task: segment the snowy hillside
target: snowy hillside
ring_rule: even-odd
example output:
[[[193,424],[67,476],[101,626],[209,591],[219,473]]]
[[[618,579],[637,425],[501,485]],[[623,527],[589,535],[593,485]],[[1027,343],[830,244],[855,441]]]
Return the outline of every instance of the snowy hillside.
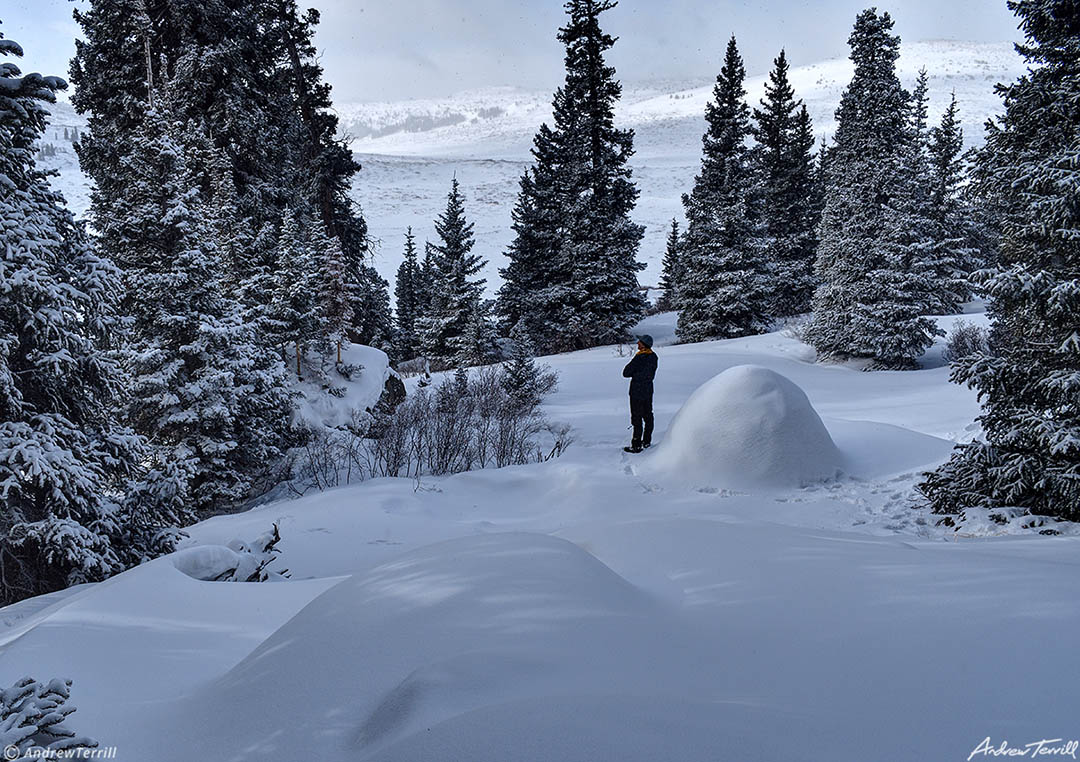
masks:
[[[1071,635],[1080,624],[1080,536],[1040,537],[1031,517],[1002,525],[976,516],[958,533],[912,505],[911,487],[922,470],[944,460],[954,440],[970,439],[977,406],[972,392],[948,383],[937,346],[922,371],[870,373],[813,363],[811,349],[781,334],[681,346],[662,346],[674,323],[669,313],[643,325],[658,338],[657,447],[693,448],[704,437],[760,455],[796,443],[835,442],[841,474],[799,485],[733,486],[720,463],[714,474],[620,452],[626,440],[625,352],[612,346],[547,358],[561,374],[560,390],[545,406],[552,419],[572,421],[579,437],[565,456],[547,463],[414,481],[383,479],[212,519],[192,529],[193,542],[213,545],[257,537],[278,521],[290,580],[261,584],[198,581],[167,556],[107,580],[0,610],[0,668],[5,674],[73,677],[71,727],[117,749],[117,760],[270,759],[642,762],[718,759],[765,760],[964,759],[986,738],[1018,744],[1073,734],[1080,689],[1063,677],[1080,669]],[[749,395],[789,424],[770,440],[716,415]],[[672,422],[690,398],[705,435]],[[728,368],[754,381],[752,385],[706,383]],[[776,374],[792,386],[771,399]]]
[[[344,134],[354,138],[352,145],[365,169],[357,177],[354,192],[376,241],[375,266],[392,284],[401,259],[404,230],[411,225],[420,243],[435,236],[432,221],[443,209],[452,178],[456,175],[466,196],[467,213],[476,226],[476,252],[489,261],[484,273],[490,293],[499,285],[498,269],[506,264],[503,254],[512,237],[511,214],[521,173],[530,161],[529,148],[537,127],[550,116],[551,93],[505,88],[490,88],[446,98],[378,103],[337,104]],[[672,217],[682,217],[681,194],[688,191],[699,168],[705,104],[711,96],[712,82],[678,83],[660,82],[645,85],[627,84],[616,116],[620,124],[636,129],[636,154],[631,163],[641,194],[634,217],[647,228],[639,256],[649,266],[639,277],[643,285],[657,285],[666,234]],[[984,121],[1002,110],[993,85],[1014,79],[1025,71],[1011,44],[938,41],[905,44],[898,68],[902,81],[910,88],[919,69],[926,66],[930,76],[930,120],[937,120],[952,91],[957,95],[966,139],[970,145],[980,141]],[[853,70],[850,60],[841,59],[800,66],[794,61],[790,76],[798,97],[805,99],[819,134],[833,132],[833,113]],[[59,184],[78,216],[84,213],[89,203],[88,187],[70,151],[41,163],[60,169]],[[65,103],[55,106],[57,126],[84,124]],[[763,93],[765,74],[747,79],[748,100],[755,105]]]
[[[356,197],[364,209],[373,235],[382,242],[375,265],[391,282],[401,258],[402,233],[411,224],[420,240],[434,236],[432,220],[443,207],[452,176],[457,176],[466,195],[470,217],[476,221],[477,243],[475,251],[490,261],[485,273],[490,288],[498,284],[498,268],[505,265],[503,254],[512,237],[511,214],[522,170],[529,164],[531,141],[539,124],[550,117],[550,93],[524,93],[518,90],[495,89],[434,101],[410,101],[391,104],[358,104],[341,107],[347,133],[357,135],[457,113],[466,117],[458,122],[415,132],[404,129],[356,139],[353,144],[364,166],[356,185]],[[649,266],[639,277],[643,284],[656,286],[670,219],[682,217],[681,194],[688,192],[699,169],[705,105],[712,93],[712,82],[686,84],[663,83],[646,87],[627,84],[615,117],[621,126],[634,128],[636,153],[631,162],[641,195],[633,217],[647,228],[639,257]],[[1024,73],[1024,65],[1010,43],[983,44],[939,41],[906,44],[898,68],[903,83],[910,87],[923,66],[929,73],[931,122],[938,120],[953,91],[957,97],[967,144],[980,143],[985,121],[1002,110],[993,88]],[[790,76],[797,96],[806,101],[819,136],[834,131],[834,112],[854,69],[847,58],[800,66],[794,61]],[[748,101],[755,106],[763,94],[766,74],[747,78]]]
[[[434,157],[527,159],[532,137],[541,122],[550,119],[551,92],[527,92],[513,88],[492,88],[439,99],[424,99],[387,103],[362,103],[339,106],[344,134],[352,136],[354,150],[361,153]],[[1014,79],[1026,70],[1011,43],[975,43],[952,41],[930,41],[905,44],[897,69],[902,82],[910,89],[920,69],[928,70],[931,97],[930,110],[932,119],[940,114],[954,91],[959,102],[967,141],[972,145],[980,141],[985,120],[1001,110],[993,85]],[[624,84],[623,96],[615,114],[619,125],[636,129],[637,161],[667,157],[681,159],[697,150],[704,124],[704,108],[712,94],[712,80],[692,83]],[[844,58],[802,65],[794,61],[789,75],[797,96],[806,102],[819,135],[833,133],[835,110],[854,70],[850,59]],[[767,74],[759,73],[746,79],[747,101],[755,106],[763,95]]]
[[[58,177],[53,180],[53,185],[63,193],[70,207],[77,217],[82,217],[89,207],[91,187],[86,177],[82,174],[74,148],[73,138],[87,129],[87,122],[84,117],[76,113],[70,103],[62,99],[47,105],[46,110],[50,112],[50,119],[41,142],[43,147],[50,146],[55,149],[55,155],[50,151],[40,152],[38,156],[39,169],[58,172]]]

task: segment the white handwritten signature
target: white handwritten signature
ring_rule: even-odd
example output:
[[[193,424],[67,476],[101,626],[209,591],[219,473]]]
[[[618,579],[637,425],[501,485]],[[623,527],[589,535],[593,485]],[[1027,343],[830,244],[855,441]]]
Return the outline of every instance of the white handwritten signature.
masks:
[[[1002,740],[1000,744],[995,747],[992,743],[990,737],[986,737],[972,752],[967,758],[969,762],[978,755],[1000,757],[1032,757],[1046,756],[1069,757],[1077,761],[1077,754],[1080,747],[1080,741],[1076,740],[1065,741],[1061,738],[1049,739],[1044,739],[1026,744],[1021,747],[1011,747],[1007,740]]]

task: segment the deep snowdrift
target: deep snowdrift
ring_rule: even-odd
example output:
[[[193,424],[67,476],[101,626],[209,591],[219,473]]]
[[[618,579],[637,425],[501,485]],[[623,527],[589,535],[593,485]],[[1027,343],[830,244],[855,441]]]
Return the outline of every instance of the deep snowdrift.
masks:
[[[730,368],[712,378],[694,392],[676,415],[664,440],[643,464],[643,472],[722,487],[798,487],[835,476],[841,466],[841,456],[829,433],[804,392],[787,378],[772,370],[759,366],[743,365]]]
[[[312,753],[311,739],[320,739],[319,759],[356,759],[468,711],[540,696],[598,692],[620,694],[657,690],[656,683],[665,683],[674,697],[691,671],[687,666],[680,680],[672,669],[645,681],[635,666],[656,658],[656,646],[679,638],[678,631],[661,613],[662,607],[579,547],[565,540],[537,534],[510,533],[457,539],[427,546],[343,582],[319,596],[224,677],[186,700],[177,712],[181,733],[158,760],[208,759],[219,753],[230,759],[302,759]],[[263,697],[259,712],[251,712],[251,697]]]

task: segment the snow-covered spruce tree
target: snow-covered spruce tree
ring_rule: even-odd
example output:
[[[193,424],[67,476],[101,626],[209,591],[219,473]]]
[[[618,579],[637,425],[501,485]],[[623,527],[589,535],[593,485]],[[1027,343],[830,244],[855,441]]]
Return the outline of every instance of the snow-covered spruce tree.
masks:
[[[539,403],[543,396],[540,390],[541,372],[534,361],[535,351],[523,320],[519,320],[512,330],[510,337],[513,343],[512,353],[505,365],[501,381],[502,385],[513,404],[521,409],[531,409]]]
[[[260,364],[253,330],[242,323],[239,307],[223,294],[221,264],[202,212],[202,200],[187,169],[179,137],[180,127],[155,108],[147,111],[137,136],[137,148],[123,163],[129,178],[124,197],[113,202],[124,212],[114,226],[115,254],[126,278],[125,312],[134,318],[127,355],[133,378],[128,420],[153,444],[153,462],[177,470],[182,498],[202,513],[229,508],[248,495],[253,477],[270,463],[266,456],[280,453],[274,445],[281,437],[271,430],[287,419],[287,408],[275,410],[275,400],[283,404],[280,361],[269,372],[270,378],[258,379]]]
[[[314,252],[319,264],[319,288],[318,297],[324,331],[324,342],[334,355],[338,364],[342,363],[342,350],[349,341],[349,333],[353,320],[353,309],[356,302],[355,294],[358,287],[351,279],[351,271],[348,258],[340,241],[327,235],[319,224],[312,234]]]
[[[302,377],[302,359],[328,332],[319,302],[319,268],[310,243],[310,222],[305,223],[297,212],[291,208],[286,211],[280,233],[275,276],[277,280],[269,311],[283,356],[289,366],[294,366],[298,377]]]
[[[313,39],[320,17],[318,10],[310,9],[301,14],[295,0],[279,0],[273,3],[260,3],[249,0],[270,17],[265,33],[280,51],[276,75],[291,95],[293,112],[300,122],[300,140],[295,153],[299,158],[297,179],[329,236],[339,242],[348,280],[355,286],[349,331],[351,340],[388,350],[392,349],[393,329],[390,306],[389,285],[368,262],[370,247],[366,222],[351,195],[352,179],[361,168],[338,129],[338,118],[333,108],[330,85],[325,82]]]
[[[81,166],[96,184],[91,214],[107,251],[111,243],[112,200],[122,197],[127,180],[121,168],[154,88],[170,80],[170,111],[180,123],[205,123],[204,135],[213,135],[213,146],[229,159],[235,188],[233,228],[246,236],[239,262],[228,262],[227,290],[238,289],[245,306],[245,320],[260,329],[271,298],[278,229],[287,206],[321,220],[329,235],[340,239],[351,281],[357,284],[351,329],[352,338],[384,346],[390,337],[388,284],[368,264],[367,226],[350,195],[351,180],[360,168],[337,132],[337,118],[311,41],[319,13],[298,14],[295,0],[265,3],[254,0],[233,0],[228,3],[193,3],[176,0],[96,0],[75,15],[84,31],[71,70],[77,89],[72,102],[80,112],[89,113],[92,132],[79,148]],[[217,169],[189,159],[198,187],[206,192]],[[272,336],[258,337],[268,352],[276,352]]]
[[[62,79],[31,74],[24,77],[13,62],[0,62],[0,605],[81,582],[100,580],[123,569],[129,554],[139,555],[160,526],[155,515],[137,530],[128,531],[122,498],[126,484],[138,463],[143,442],[120,423],[118,408],[122,399],[123,375],[113,349],[124,329],[115,312],[121,277],[112,263],[95,255],[86,234],[34,164],[35,143],[45,131],[47,113],[41,102],[55,102],[54,92],[67,86]],[[0,35],[0,56],[22,56],[20,45]]]
[[[753,134],[758,144],[755,151],[762,184],[762,222],[771,244],[770,259],[774,274],[771,313],[777,316],[789,316],[808,312],[814,287],[813,265],[817,243],[816,230],[818,219],[814,206],[813,130],[808,111],[803,103],[796,99],[788,77],[789,65],[782,50],[775,60],[760,108],[753,111]]]
[[[935,281],[936,313],[951,314],[957,312],[960,304],[971,296],[970,274],[976,269],[979,256],[975,244],[979,235],[977,211],[964,195],[965,171],[963,161],[963,134],[959,119],[957,102],[954,93],[949,105],[942,116],[940,124],[931,130],[928,146],[930,187],[930,213],[935,236],[932,263]]]
[[[1017,48],[1032,66],[1028,74],[998,90],[1004,97],[1005,115],[988,125],[986,143],[980,151],[975,181],[1004,211],[999,264],[978,274],[977,283],[989,296],[988,309],[991,319],[990,351],[965,358],[954,366],[953,379],[977,389],[983,403],[982,424],[985,440],[959,446],[945,465],[929,475],[921,488],[936,510],[952,514],[973,506],[1026,508],[1030,513],[1080,519],[1080,247],[1080,152],[1076,137],[1080,130],[1080,114],[1074,106],[1080,96],[1080,9],[1066,0],[1025,0],[1008,4],[1020,18],[1027,42]]]
[[[664,257],[662,263],[662,271],[659,287],[662,292],[656,303],[656,310],[661,311],[669,311],[678,309],[679,301],[679,287],[684,277],[684,265],[678,221],[673,218],[667,239]]]
[[[499,290],[496,308],[499,316],[501,331],[506,335],[520,319],[526,321],[530,333],[545,347],[554,347],[561,313],[569,298],[566,271],[559,265],[563,240],[561,187],[557,182],[560,159],[555,133],[544,123],[535,137],[532,152],[534,163],[520,178],[518,198],[512,212],[514,238],[507,251],[508,265],[500,270],[503,282]],[[432,272],[426,257],[424,273]]]
[[[702,166],[691,193],[682,197],[688,224],[683,244],[686,277],[680,292],[680,314],[676,332],[681,342],[742,336],[764,332],[770,325],[774,272],[768,260],[768,241],[760,221],[760,190],[746,142],[750,132],[750,111],[745,101],[745,70],[734,36],[727,45],[725,60],[713,91],[714,100],[706,105],[707,130],[703,137]]]
[[[945,335],[928,316],[938,307],[935,263],[936,237],[931,213],[927,123],[928,77],[924,69],[919,75],[911,99],[904,139],[895,155],[888,200],[884,207],[884,227],[879,240],[880,258],[867,277],[877,288],[851,307],[856,356],[873,358],[871,369],[905,369],[917,367],[915,359],[932,343],[934,335]]]
[[[456,366],[461,354],[468,354],[464,344],[464,337],[483,290],[485,280],[472,278],[487,264],[479,256],[471,253],[475,242],[472,223],[466,219],[464,201],[458,181],[454,178],[448,195],[446,208],[434,223],[439,242],[429,245],[432,266],[430,304],[426,314],[419,321],[419,333],[422,352],[436,370]]]
[[[422,316],[424,305],[423,275],[418,259],[415,243],[415,237],[410,226],[406,231],[403,261],[397,270],[395,288],[395,352],[400,360],[411,360],[419,354],[420,348],[417,334],[418,320]]]
[[[629,219],[638,195],[627,163],[633,151],[633,131],[614,128],[613,109],[622,91],[613,68],[605,64],[604,55],[616,41],[600,28],[599,15],[617,5],[609,0],[570,0],[565,6],[569,19],[557,36],[565,47],[565,80],[553,100],[553,128],[542,125],[533,142],[534,165],[521,179],[518,201],[514,211],[515,238],[507,252],[510,263],[502,272],[504,285],[500,292],[498,309],[505,329],[524,317],[535,340],[547,351],[578,349],[621,340],[646,309],[636,275],[644,266],[635,259],[644,229]]]
[[[492,307],[490,300],[478,299],[475,301],[454,359],[457,367],[461,368],[488,364],[498,361],[501,357],[497,328],[491,317]]]
[[[806,336],[822,357],[870,359],[877,368],[910,368],[933,339],[933,324],[920,316],[928,309],[920,256],[924,255],[927,236],[920,204],[909,93],[902,88],[895,70],[901,40],[891,33],[893,22],[889,14],[870,9],[858,15],[849,41],[855,72],[838,109],[835,145],[828,150],[826,189],[815,270],[820,281],[812,302],[814,317]]]

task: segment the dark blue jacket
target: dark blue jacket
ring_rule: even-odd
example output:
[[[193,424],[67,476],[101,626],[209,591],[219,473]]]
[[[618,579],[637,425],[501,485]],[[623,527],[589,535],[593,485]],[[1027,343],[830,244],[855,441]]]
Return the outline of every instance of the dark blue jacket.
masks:
[[[658,362],[656,354],[651,351],[642,351],[637,353],[625,367],[623,371],[623,376],[631,379],[629,390],[630,399],[638,400],[651,399],[653,394],[653,381],[657,368]]]

